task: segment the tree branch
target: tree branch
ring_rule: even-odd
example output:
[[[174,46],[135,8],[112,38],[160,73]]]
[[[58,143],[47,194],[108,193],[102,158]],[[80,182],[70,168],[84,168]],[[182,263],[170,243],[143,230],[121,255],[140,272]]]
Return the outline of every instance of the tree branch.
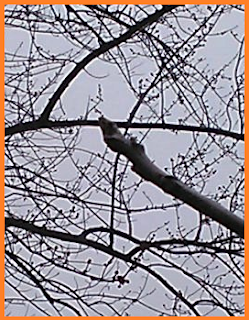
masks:
[[[86,239],[84,234],[76,236],[71,234],[52,230],[49,230],[44,227],[35,226],[35,225],[27,221],[21,219],[9,218],[5,218],[5,228],[12,227],[10,226],[16,227],[44,236],[62,240],[63,241],[82,244],[94,248],[112,256],[132,264],[134,266],[144,270],[151,274],[155,278],[166,288],[175,296],[179,298],[196,316],[200,316],[197,310],[193,307],[192,303],[176,290],[168,281],[155,271],[149,267],[132,258],[128,255],[118,251],[99,243],[98,242]]]
[[[174,176],[168,175],[154,164],[152,162],[145,153],[144,147],[136,142],[134,138],[127,139],[122,134],[115,123],[103,117],[99,117],[99,123],[103,134],[104,140],[110,149],[127,157],[133,164],[132,170],[144,179],[153,183],[166,193],[171,195],[189,205],[193,208],[209,217],[237,234],[242,238],[244,237],[244,221],[240,218],[213,200],[209,199],[183,183]]]
[[[217,128],[213,128],[202,126],[184,125],[168,123],[139,123],[135,122],[131,123],[119,121],[116,122],[119,128],[147,129],[159,129],[181,131],[193,132],[208,133],[219,135],[232,138],[240,141],[244,141],[244,134],[237,133],[232,131]],[[48,128],[48,129],[59,128],[67,128],[77,126],[89,126],[98,127],[99,125],[98,120],[92,120],[80,119],[76,120],[53,120],[41,121],[39,120],[21,123],[5,128],[5,136],[13,135],[19,133],[41,129]]]
[[[44,120],[48,120],[51,112],[52,112],[53,108],[63,93],[71,82],[78,74],[82,70],[93,60],[97,57],[106,52],[119,45],[127,40],[131,38],[138,32],[142,30],[147,26],[158,20],[162,16],[166,13],[171,11],[177,7],[177,5],[168,5],[162,7],[162,9],[156,11],[141,21],[137,22],[136,24],[132,26],[123,34],[119,37],[100,45],[100,47],[92,52],[84,58],[78,63],[77,63],[75,67],[66,77],[62,82],[51,98],[50,98],[48,103],[41,115],[40,118]]]
[[[8,256],[14,261],[33,282],[36,286],[41,291],[44,296],[49,302],[54,309],[58,312],[59,310],[55,306],[56,303],[64,306],[72,310],[77,316],[81,316],[81,314],[73,305],[59,299],[54,298],[50,295],[42,284],[42,280],[39,280],[32,272],[31,268],[26,266],[21,262],[20,258],[11,252],[6,250],[5,253]]]

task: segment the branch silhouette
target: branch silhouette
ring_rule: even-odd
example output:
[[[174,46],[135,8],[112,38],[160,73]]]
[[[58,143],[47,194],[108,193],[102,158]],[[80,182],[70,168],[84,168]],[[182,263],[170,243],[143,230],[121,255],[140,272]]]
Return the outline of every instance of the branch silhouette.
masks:
[[[109,120],[102,116],[99,119],[99,123],[103,134],[104,140],[109,148],[113,151],[124,155],[127,159],[131,161],[133,165],[132,170],[144,179],[153,183],[166,193],[171,195],[189,205],[193,208],[211,218],[215,221],[218,222],[230,230],[238,234],[242,239],[244,236],[244,221],[218,203],[204,196],[188,186],[175,177],[167,174],[159,168],[148,158],[142,145],[137,143],[134,138],[126,138],[119,130],[117,124]]]

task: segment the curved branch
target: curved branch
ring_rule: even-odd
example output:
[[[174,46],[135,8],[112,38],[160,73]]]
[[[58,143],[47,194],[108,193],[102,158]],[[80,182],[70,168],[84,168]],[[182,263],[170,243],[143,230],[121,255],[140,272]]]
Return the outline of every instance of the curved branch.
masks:
[[[209,133],[223,136],[233,138],[239,141],[244,141],[244,134],[237,133],[232,131],[217,128],[213,128],[202,126],[184,125],[168,123],[139,123],[135,122],[131,123],[119,121],[116,122],[119,128],[148,129],[158,129],[193,132]],[[67,128],[77,126],[88,126],[99,127],[99,124],[97,120],[90,120],[81,119],[77,120],[58,120],[53,121],[51,120],[43,121],[39,120],[21,123],[5,128],[5,136],[7,136],[34,130],[46,128],[50,129],[57,128]]]
[[[64,241],[86,245],[106,253],[112,256],[132,264],[133,266],[137,267],[146,271],[159,281],[165,288],[169,290],[172,294],[180,299],[196,316],[200,316],[199,312],[195,309],[191,303],[178,291],[168,282],[159,274],[148,266],[144,265],[135,259],[132,259],[129,255],[125,254],[106,246],[95,241],[89,240],[85,238],[86,237],[81,235],[77,236],[62,232],[51,230],[49,230],[44,227],[40,227],[21,219],[9,218],[5,218],[5,228],[11,227],[11,226],[20,228],[24,230],[44,236]]]
[[[146,18],[136,24],[132,26],[123,34],[119,37],[112,40],[108,42],[101,44],[100,47],[92,52],[84,58],[78,63],[77,63],[75,67],[66,77],[62,82],[51,98],[50,98],[48,103],[41,115],[39,119],[48,120],[51,112],[63,93],[71,82],[72,82],[79,73],[82,70],[93,60],[97,57],[115,47],[126,41],[132,37],[138,32],[142,30],[147,26],[158,20],[162,16],[166,13],[170,12],[178,6],[176,5],[168,5],[161,8],[163,9],[157,10]]]

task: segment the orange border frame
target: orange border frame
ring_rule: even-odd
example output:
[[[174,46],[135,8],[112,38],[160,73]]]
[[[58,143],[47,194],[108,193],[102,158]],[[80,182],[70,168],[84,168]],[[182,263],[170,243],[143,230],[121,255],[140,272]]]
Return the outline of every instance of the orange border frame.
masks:
[[[0,148],[1,152],[0,161],[0,192],[2,196],[1,198],[1,207],[4,213],[4,4],[23,4],[24,2],[19,0],[15,1],[11,0],[9,1],[2,1],[0,4],[0,36],[2,47],[1,54],[1,61],[0,72],[2,76],[0,82],[2,107],[0,110],[0,120],[3,125],[3,130],[0,131]],[[205,1],[199,1],[187,2],[172,0],[168,3],[163,1],[150,1],[146,0],[140,1],[135,0],[127,2],[123,0],[113,1],[108,0],[97,2],[100,4],[172,4],[230,4],[223,0],[218,2],[213,0]],[[0,273],[1,279],[4,279],[4,214],[0,214],[0,224],[2,231],[3,238],[0,247],[0,257],[2,257],[0,265]],[[80,1],[73,0],[69,2],[65,2],[54,0],[49,1],[25,1],[26,4],[80,4]],[[4,281],[3,281],[0,292],[0,300],[2,303],[0,309],[0,316],[3,318],[8,318],[4,316]],[[246,35],[249,23],[247,20],[248,15],[245,9],[245,25]],[[242,3],[241,1],[236,0],[231,3],[234,4],[244,4],[246,10],[247,6],[244,0]],[[249,45],[247,41],[245,41],[245,55],[248,50]],[[133,320],[140,320],[144,317],[128,317]],[[87,1],[83,4],[96,4],[96,2],[91,1]],[[246,187],[245,192],[245,200],[249,195]],[[35,320],[42,320],[44,317],[34,317]],[[248,302],[247,296],[247,292],[245,292],[245,302]],[[14,320],[20,319],[22,317],[10,317]],[[203,317],[206,319],[214,319],[217,317]],[[247,151],[245,147],[245,159],[247,159]],[[100,317],[89,317],[92,319],[96,320]],[[247,177],[247,172],[249,169],[245,168],[245,174]],[[246,225],[245,223],[245,242],[246,240]],[[145,317],[151,319],[155,319],[158,317]],[[58,319],[61,317],[50,317],[53,319]],[[115,317],[105,317],[107,320]],[[180,317],[187,320],[190,317]],[[245,120],[247,117],[247,113],[245,110]],[[248,268],[247,264],[246,262],[245,272]],[[245,311],[245,317],[249,314]],[[247,72],[247,61],[245,65]],[[247,141],[247,137],[245,135],[245,142]],[[245,203],[245,208],[247,208],[247,203]],[[245,281],[245,286],[246,288],[247,281]],[[245,96],[247,102],[247,93]],[[247,125],[246,130],[247,132]]]

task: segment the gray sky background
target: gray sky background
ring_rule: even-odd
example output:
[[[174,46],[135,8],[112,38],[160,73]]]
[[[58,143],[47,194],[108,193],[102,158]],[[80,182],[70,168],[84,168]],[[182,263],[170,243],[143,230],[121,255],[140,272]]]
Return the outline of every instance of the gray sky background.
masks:
[[[136,101],[116,67],[102,61],[95,61],[86,68],[86,72],[81,72],[68,88],[63,96],[62,102],[66,119],[73,119],[85,116],[86,107],[90,99],[95,97],[100,85],[103,96],[103,101],[98,108],[106,117],[115,120],[125,121]],[[149,156],[161,168],[170,168],[170,158],[176,159],[178,153],[184,154],[192,142],[192,134],[183,131],[176,134],[166,130],[152,130],[143,142]],[[235,42],[230,35],[209,37],[208,43],[197,53],[207,60],[202,63],[208,63],[210,69],[216,70],[233,58],[236,52]],[[159,213],[148,212],[144,214],[140,213],[132,215],[134,231],[135,235],[142,239],[162,225],[162,221],[168,222],[167,227],[173,228],[177,222],[174,210],[169,210]],[[235,173],[237,168],[228,156],[227,158],[216,164],[217,173],[212,177],[202,192],[210,197],[217,192],[217,188],[222,184],[226,185],[229,180],[229,175]],[[151,204],[145,195],[148,193],[153,204],[170,204],[172,200],[162,192],[150,183],[144,182],[139,193],[132,201],[132,207],[141,207]],[[99,128],[85,127],[80,130],[79,148],[96,152],[103,153],[106,148]],[[21,42],[23,42],[19,53],[26,54],[29,50],[30,41],[27,32],[5,28],[5,50],[14,52]],[[216,28],[217,33],[231,27],[241,38],[244,31],[244,18],[241,12],[235,10],[229,15],[224,15],[224,17]],[[45,36],[40,38],[41,45],[45,46],[55,53],[59,54],[71,48],[61,37],[55,38]],[[195,211],[184,205],[179,212],[181,222],[187,229],[197,222],[198,216]],[[194,289],[194,284],[184,283],[176,270],[171,269],[170,274],[167,275],[172,285],[182,291]],[[58,175],[62,180],[66,180],[77,175],[69,161],[58,166]],[[154,64],[149,65],[145,58],[137,69],[137,81],[146,76],[154,69]],[[158,287],[152,299],[155,305],[160,301],[164,300],[164,290]],[[132,316],[150,316],[149,311],[142,308],[132,308]],[[79,150],[75,154],[82,166],[89,160],[89,156]],[[45,95],[36,106],[37,114],[42,110],[50,95]],[[183,116],[177,107],[178,112],[167,119],[170,123],[176,123]],[[37,87],[46,82],[49,74],[39,76],[37,83]],[[164,93],[166,104],[172,102],[172,96],[170,89]],[[112,292],[124,293],[128,290],[125,286],[119,290],[115,284],[111,288]],[[91,197],[96,201],[107,201],[105,196],[100,193]],[[219,150],[213,147],[206,159],[212,160]],[[209,105],[216,109],[217,100],[210,94]],[[140,138],[145,131],[141,134],[140,130],[131,129],[130,133]],[[137,176],[130,170],[128,170],[130,182],[137,180]],[[23,315],[24,311],[22,306],[16,306],[16,315]],[[155,283],[149,279],[147,285],[148,291],[153,290]],[[244,146],[240,143],[238,149],[238,154],[243,158]],[[93,251],[93,257],[100,261],[105,258]],[[139,287],[141,283],[136,283],[136,275],[129,280],[135,286]],[[15,294],[12,289],[6,286],[6,296]],[[92,111],[88,119],[97,119],[98,114]],[[220,316],[225,315],[220,311],[216,311],[209,316]],[[121,224],[118,228],[127,232],[126,224]],[[64,72],[64,76],[71,70],[72,66],[68,65]],[[164,235],[164,230],[157,232],[157,239]],[[109,159],[113,160],[116,156],[109,150]],[[64,206],[69,205],[60,200],[57,205]],[[126,217],[120,214],[120,221],[126,221]],[[37,310],[30,310],[31,315],[34,311],[36,316],[40,315]],[[213,275],[221,273],[221,269],[213,271]],[[105,212],[102,217],[107,219],[109,213]],[[141,114],[146,110],[146,106],[141,107]],[[66,280],[67,275],[61,274],[61,278]],[[125,271],[125,267],[120,263],[120,269]],[[55,118],[58,113],[56,111],[51,114]],[[49,137],[44,143],[50,144]],[[186,29],[191,22],[186,22]],[[225,86],[223,90],[230,90]],[[147,281],[145,274],[143,281]],[[74,285],[72,278],[70,284]],[[227,205],[226,200],[222,204]],[[207,229],[207,237],[210,237]],[[205,259],[204,255],[199,259]],[[73,315],[69,312],[68,316]]]

